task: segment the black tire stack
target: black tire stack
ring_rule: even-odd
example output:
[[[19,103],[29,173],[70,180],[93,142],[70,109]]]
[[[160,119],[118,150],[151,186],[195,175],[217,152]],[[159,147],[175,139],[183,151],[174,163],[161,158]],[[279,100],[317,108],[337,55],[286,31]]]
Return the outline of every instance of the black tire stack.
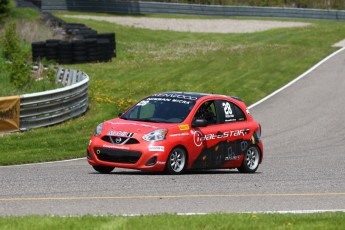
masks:
[[[46,48],[46,42],[40,41],[42,42],[36,42],[32,43],[32,58],[33,60],[42,59],[44,57],[46,57],[46,52],[45,54]]]
[[[32,59],[35,61],[45,58],[49,60],[53,60],[61,64],[74,64],[92,62],[106,62],[111,61],[113,57],[116,57],[116,42],[115,33],[107,33],[99,34],[94,30],[82,24],[74,23],[66,23],[50,14],[45,14],[44,20],[49,20],[50,24],[62,27],[66,37],[66,40],[57,40],[53,39],[32,43]]]
[[[101,61],[99,57],[98,46],[98,44],[97,39],[93,39],[89,38],[87,39],[85,39],[85,44],[87,52],[87,60],[88,62],[92,62]]]
[[[83,63],[87,62],[87,51],[85,45],[85,40],[74,40],[73,42],[72,40],[73,51],[73,55],[74,63]]]
[[[59,42],[58,53],[58,57],[57,62],[61,64],[70,64],[74,63],[73,56],[73,47],[71,42],[67,41],[61,41]]]
[[[113,57],[116,57],[116,50],[115,33],[105,33],[103,34],[89,35],[86,37],[94,41],[96,38],[97,43],[97,56],[98,56],[97,60],[104,62],[110,61]],[[96,53],[94,53],[95,54],[96,56]]]
[[[83,24],[75,23],[66,23],[61,27],[64,29],[65,33],[67,36],[79,39],[82,39],[88,36],[89,35],[94,35],[98,32],[90,28]]]
[[[46,41],[46,48],[45,50],[46,58],[49,60],[57,59],[58,55],[58,48],[60,40],[51,39]]]

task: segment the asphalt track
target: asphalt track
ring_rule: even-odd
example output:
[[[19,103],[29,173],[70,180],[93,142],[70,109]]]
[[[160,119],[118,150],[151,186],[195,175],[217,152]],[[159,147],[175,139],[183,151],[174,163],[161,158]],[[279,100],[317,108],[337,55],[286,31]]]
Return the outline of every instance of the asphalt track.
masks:
[[[94,172],[84,159],[55,163],[0,167],[0,215],[24,215],[33,214],[66,215],[95,214],[129,215],[163,213],[199,213],[222,212],[267,212],[275,211],[288,212],[331,211],[345,211],[345,160],[344,156],[345,144],[345,50],[335,55],[290,86],[251,109],[252,114],[262,123],[265,152],[265,159],[256,174],[241,174],[234,170],[219,170],[189,173],[177,176],[149,173],[131,170],[116,169],[111,175],[102,175]]]

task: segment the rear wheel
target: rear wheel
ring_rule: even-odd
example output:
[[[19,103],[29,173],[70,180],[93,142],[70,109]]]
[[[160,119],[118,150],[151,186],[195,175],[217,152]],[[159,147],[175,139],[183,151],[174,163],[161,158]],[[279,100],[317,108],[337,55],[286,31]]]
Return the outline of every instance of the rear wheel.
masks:
[[[259,165],[260,155],[260,151],[257,146],[250,146],[246,152],[244,156],[244,158],[242,164],[240,168],[238,168],[239,172],[244,173],[255,173]]]
[[[91,166],[98,172],[104,174],[108,174],[116,167],[101,166]]]
[[[187,155],[186,151],[182,148],[178,147],[176,147],[169,154],[166,166],[166,171],[171,174],[180,174],[185,170],[187,159]]]

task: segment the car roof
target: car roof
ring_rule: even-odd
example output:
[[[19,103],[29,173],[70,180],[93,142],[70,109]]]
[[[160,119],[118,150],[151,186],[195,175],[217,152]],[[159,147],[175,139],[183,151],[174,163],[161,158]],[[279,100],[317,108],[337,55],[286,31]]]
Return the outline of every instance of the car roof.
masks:
[[[166,92],[162,92],[151,95],[151,96],[170,97],[181,97],[188,98],[192,99],[197,100],[200,98],[208,96],[218,96],[222,97],[231,98],[239,101],[243,101],[239,98],[234,96],[229,96],[217,94],[204,93],[194,92],[185,92],[173,91],[170,91]]]

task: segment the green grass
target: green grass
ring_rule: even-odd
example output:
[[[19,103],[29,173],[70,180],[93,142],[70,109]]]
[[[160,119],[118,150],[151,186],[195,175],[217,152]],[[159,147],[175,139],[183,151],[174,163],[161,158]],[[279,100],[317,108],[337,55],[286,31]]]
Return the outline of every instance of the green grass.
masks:
[[[184,229],[189,230],[198,229],[240,229],[255,229],[259,230],[263,229],[316,229],[325,230],[329,229],[336,230],[345,229],[344,217],[345,219],[345,213],[337,213],[307,214],[222,214],[196,215],[190,216],[168,215],[167,214],[131,217],[109,216],[91,216],[69,217],[34,216],[18,217],[0,217],[0,225],[2,230],[13,229],[70,229],[137,229],[143,230],[146,229],[152,230],[157,229]]]
[[[265,32],[242,34],[190,33],[166,31],[157,31],[123,26],[106,22],[66,18],[65,21],[83,23],[95,29],[100,33],[105,32],[115,32],[117,43],[117,57],[111,62],[63,66],[67,68],[79,69],[85,72],[90,76],[89,89],[89,109],[86,115],[52,127],[38,129],[27,132],[0,136],[0,165],[7,165],[84,157],[90,136],[98,123],[116,116],[121,111],[137,100],[146,95],[161,91],[193,91],[232,95],[240,97],[249,105],[262,98],[293,79],[325,57],[336,50],[332,45],[345,37],[345,22],[310,20],[313,25],[306,28],[274,29]]]

